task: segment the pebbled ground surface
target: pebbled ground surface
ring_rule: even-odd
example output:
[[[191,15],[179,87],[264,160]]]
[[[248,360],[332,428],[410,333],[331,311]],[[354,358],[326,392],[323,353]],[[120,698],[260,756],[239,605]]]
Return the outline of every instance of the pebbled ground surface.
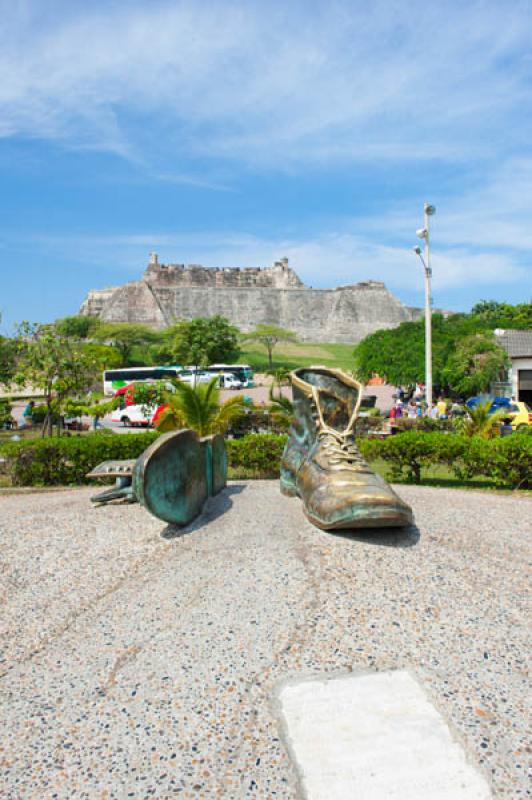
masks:
[[[469,754],[491,782],[495,798],[527,798],[527,574],[532,513],[532,498],[416,487],[399,487],[399,492],[414,508],[417,526],[403,532],[335,535],[314,529],[302,515],[299,500],[280,496],[277,482],[235,482],[216,498],[198,521],[183,531],[171,531],[136,505],[90,508],[91,489],[0,497],[1,675],[0,797],[6,798],[238,798],[301,798],[295,773],[284,747],[273,696],[282,679],[365,668],[380,670],[407,668],[417,678]]]

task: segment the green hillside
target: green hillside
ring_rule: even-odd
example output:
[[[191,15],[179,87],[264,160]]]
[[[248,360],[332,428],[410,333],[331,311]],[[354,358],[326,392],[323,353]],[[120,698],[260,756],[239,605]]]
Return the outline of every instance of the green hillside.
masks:
[[[273,355],[273,367],[293,369],[303,366],[316,365],[321,365],[352,370],[353,366],[353,354],[354,344],[336,343],[314,343],[302,342],[298,343],[280,342],[275,348]],[[268,368],[268,360],[266,350],[257,343],[245,343],[242,347],[242,352],[238,362],[250,364],[255,372],[265,372]]]

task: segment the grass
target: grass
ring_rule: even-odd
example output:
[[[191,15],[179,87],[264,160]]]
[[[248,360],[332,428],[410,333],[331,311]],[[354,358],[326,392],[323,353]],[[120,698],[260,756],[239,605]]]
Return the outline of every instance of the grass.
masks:
[[[0,444],[5,443],[11,441],[13,436],[17,436],[21,439],[28,439],[35,438],[40,435],[40,426],[33,428],[26,428],[7,430],[0,430]]]
[[[354,344],[336,343],[282,342],[275,347],[273,354],[273,368],[283,368],[294,369],[298,367],[317,364],[351,370],[353,366],[353,356]],[[242,348],[238,363],[249,364],[255,372],[264,372],[269,369],[267,353],[264,347],[256,342],[242,342]],[[146,365],[146,350],[139,347],[133,347],[129,361],[131,365]]]
[[[337,343],[281,342],[273,350],[273,368],[285,368],[289,369],[316,364],[332,367],[339,367],[351,371],[353,367],[353,354],[354,344]],[[252,342],[242,344],[243,348],[238,362],[249,364],[255,372],[264,372],[269,369],[267,351],[258,343]]]
[[[438,488],[451,488],[469,490],[484,490],[504,492],[513,492],[513,489],[502,487],[488,477],[479,476],[475,479],[463,480],[456,477],[450,468],[443,465],[437,465],[422,470],[422,477],[420,486],[430,486]],[[392,480],[390,466],[383,459],[378,459],[371,462],[372,469],[386,480],[390,482],[413,485],[416,485],[406,479],[400,480]],[[519,489],[519,493],[531,493],[531,490]]]

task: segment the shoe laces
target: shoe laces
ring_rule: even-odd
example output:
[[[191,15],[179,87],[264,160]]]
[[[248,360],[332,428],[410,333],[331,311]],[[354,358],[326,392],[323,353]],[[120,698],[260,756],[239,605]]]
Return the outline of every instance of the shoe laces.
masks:
[[[322,440],[326,451],[330,457],[331,463],[344,463],[350,465],[362,466],[366,464],[356,446],[353,433],[351,431],[345,432],[337,432],[330,429],[318,431],[318,438]]]

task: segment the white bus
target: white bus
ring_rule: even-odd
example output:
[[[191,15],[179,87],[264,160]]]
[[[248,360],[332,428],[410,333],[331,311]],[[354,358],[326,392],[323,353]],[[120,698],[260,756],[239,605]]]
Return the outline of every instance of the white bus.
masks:
[[[105,395],[112,395],[119,389],[131,383],[150,382],[172,378],[177,378],[182,369],[180,366],[156,366],[154,367],[140,367],[124,368],[105,370],[103,374],[103,390]]]

